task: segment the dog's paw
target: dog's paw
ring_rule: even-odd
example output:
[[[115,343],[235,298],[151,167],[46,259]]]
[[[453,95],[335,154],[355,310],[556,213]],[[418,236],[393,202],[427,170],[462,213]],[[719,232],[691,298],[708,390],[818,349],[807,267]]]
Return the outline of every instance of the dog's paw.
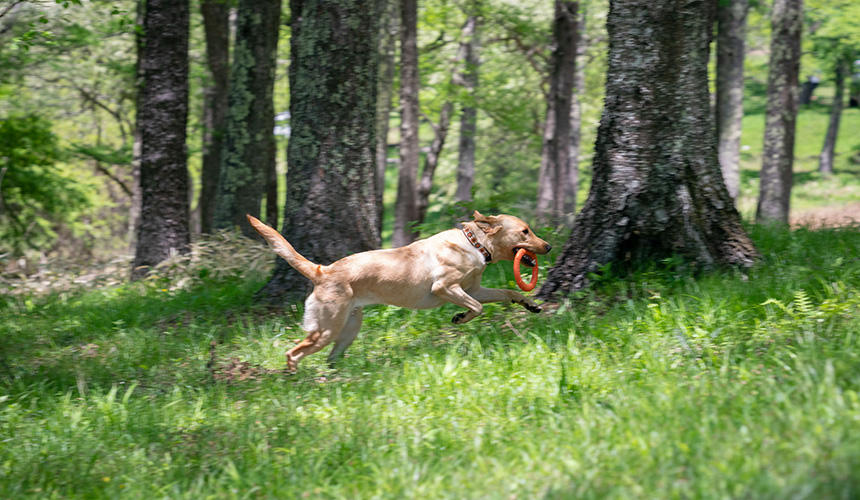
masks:
[[[465,312],[461,312],[454,315],[451,321],[455,324],[460,324],[463,320],[465,317],[467,313]]]
[[[542,311],[542,307],[538,305],[534,304],[525,303],[521,304],[529,311],[533,313],[539,313]]]

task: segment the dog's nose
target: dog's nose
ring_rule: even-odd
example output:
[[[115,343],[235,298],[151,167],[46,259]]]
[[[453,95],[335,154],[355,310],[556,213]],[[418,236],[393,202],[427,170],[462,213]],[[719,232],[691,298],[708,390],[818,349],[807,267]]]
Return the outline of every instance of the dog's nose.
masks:
[[[545,250],[548,252],[552,249],[551,245],[547,243],[545,246]]]

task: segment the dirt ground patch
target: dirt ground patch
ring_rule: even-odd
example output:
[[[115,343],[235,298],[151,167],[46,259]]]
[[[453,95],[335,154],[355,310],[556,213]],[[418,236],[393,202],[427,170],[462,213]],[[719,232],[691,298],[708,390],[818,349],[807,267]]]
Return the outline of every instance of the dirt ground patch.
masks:
[[[860,225],[860,202],[846,205],[839,205],[819,207],[807,210],[791,215],[791,226],[795,228],[800,227],[806,227],[811,229],[815,229],[829,227],[840,227],[854,225]]]

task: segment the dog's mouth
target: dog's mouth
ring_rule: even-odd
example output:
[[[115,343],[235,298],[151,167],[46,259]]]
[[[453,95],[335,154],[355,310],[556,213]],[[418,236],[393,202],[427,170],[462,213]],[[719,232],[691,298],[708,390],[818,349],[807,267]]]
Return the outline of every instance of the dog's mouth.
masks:
[[[524,254],[521,259],[521,264],[522,264],[530,268],[535,267],[537,263],[535,261],[530,255]],[[513,249],[514,258],[521,247],[517,247]]]

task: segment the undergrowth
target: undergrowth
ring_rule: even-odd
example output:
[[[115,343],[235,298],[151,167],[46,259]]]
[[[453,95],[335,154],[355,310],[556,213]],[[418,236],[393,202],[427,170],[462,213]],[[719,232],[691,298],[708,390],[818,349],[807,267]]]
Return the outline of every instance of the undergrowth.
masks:
[[[627,276],[604,275],[595,286],[536,317],[511,306],[489,305],[484,315],[465,325],[452,325],[453,305],[426,312],[370,306],[359,338],[334,369],[327,368],[324,354],[305,359],[296,375],[285,375],[283,353],[299,337],[300,307],[270,309],[254,304],[253,295],[267,277],[256,271],[218,276],[198,272],[180,288],[173,276],[142,283],[42,295],[10,294],[0,304],[0,497],[169,498],[856,498],[860,493],[860,348],[859,341],[860,233],[856,228],[789,231],[752,227],[752,235],[764,257],[755,268],[692,275],[671,259]],[[514,287],[509,263],[491,266],[484,278],[492,286]]]

